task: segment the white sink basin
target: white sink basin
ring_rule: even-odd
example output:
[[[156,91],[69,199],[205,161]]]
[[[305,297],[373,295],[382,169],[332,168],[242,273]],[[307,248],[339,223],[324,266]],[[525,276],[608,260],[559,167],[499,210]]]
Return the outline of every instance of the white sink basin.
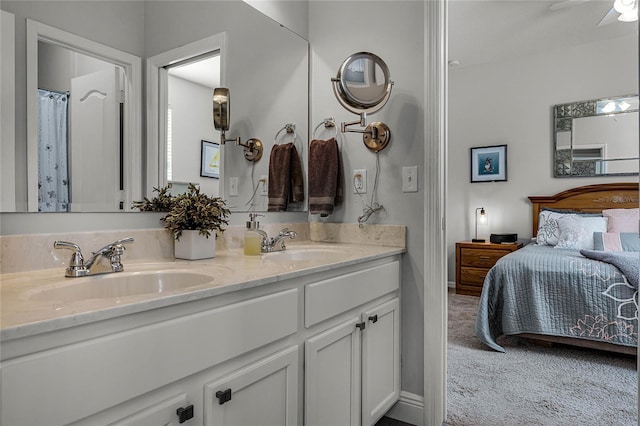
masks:
[[[77,278],[68,278],[61,282],[34,291],[28,299],[35,300],[58,301],[65,302],[94,299],[115,298],[144,295],[169,293],[205,284],[214,281],[214,276],[180,270],[171,270],[167,271],[131,272],[114,273]]]
[[[328,257],[335,257],[343,253],[339,250],[328,248],[306,247],[287,247],[287,250],[268,253],[265,254],[265,259],[298,261],[313,260],[317,259],[319,260]]]

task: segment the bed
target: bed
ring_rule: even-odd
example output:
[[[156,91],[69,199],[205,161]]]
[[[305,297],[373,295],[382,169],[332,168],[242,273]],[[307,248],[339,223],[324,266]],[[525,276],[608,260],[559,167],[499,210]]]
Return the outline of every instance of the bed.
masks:
[[[613,183],[577,187],[551,196],[529,196],[533,210],[533,236],[538,238],[538,243],[532,243],[501,258],[486,276],[480,299],[475,333],[481,341],[496,351],[505,352],[499,340],[503,336],[515,335],[547,344],[558,343],[636,355],[638,333],[638,291],[621,271],[610,263],[594,260],[581,255],[579,247],[562,246],[563,240],[555,245],[545,245],[543,233],[538,236],[540,212],[544,212],[542,220],[550,214],[557,214],[559,223],[565,224],[579,215],[579,219],[601,223],[603,209],[638,209],[638,183]],[[635,260],[638,252],[624,253]]]

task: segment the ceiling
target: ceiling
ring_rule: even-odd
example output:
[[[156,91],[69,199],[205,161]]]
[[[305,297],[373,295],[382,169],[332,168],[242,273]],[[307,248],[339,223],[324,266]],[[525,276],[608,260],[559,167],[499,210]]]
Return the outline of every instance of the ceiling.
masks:
[[[175,76],[213,89],[220,86],[220,55],[215,56],[200,60],[191,62],[186,64],[169,68],[168,73]]]
[[[592,0],[551,11],[550,6],[564,0],[449,0],[449,61],[459,61],[458,66],[462,67],[501,60],[506,58],[533,54],[554,49],[561,49],[594,41],[627,36],[638,32],[638,22],[630,23],[617,22],[599,27],[597,25],[612,7],[614,0]]]

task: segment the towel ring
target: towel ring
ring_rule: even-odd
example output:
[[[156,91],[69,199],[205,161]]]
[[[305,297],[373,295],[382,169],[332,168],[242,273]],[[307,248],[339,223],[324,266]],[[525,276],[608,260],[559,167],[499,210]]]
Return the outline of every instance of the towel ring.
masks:
[[[335,132],[335,138],[337,139],[338,135],[338,131],[333,117],[328,117],[330,118],[325,118],[322,122],[317,125],[314,130],[313,135],[314,139],[316,136],[316,134],[319,128],[324,125],[325,129],[328,129],[333,128]]]
[[[297,136],[295,130],[296,126],[295,123],[287,123],[287,124],[277,132],[274,138],[274,145],[278,145],[277,141],[279,136],[282,131],[286,131],[287,134],[293,134],[293,143],[295,144]]]

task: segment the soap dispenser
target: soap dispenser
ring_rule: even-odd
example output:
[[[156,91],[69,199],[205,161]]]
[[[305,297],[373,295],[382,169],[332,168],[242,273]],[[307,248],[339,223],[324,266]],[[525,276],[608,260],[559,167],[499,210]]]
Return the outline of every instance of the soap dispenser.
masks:
[[[263,216],[256,213],[249,213],[250,220],[246,222],[246,228],[244,238],[244,255],[258,255],[261,253],[261,249],[263,238],[263,234],[259,230],[259,223],[255,220],[257,216]]]

